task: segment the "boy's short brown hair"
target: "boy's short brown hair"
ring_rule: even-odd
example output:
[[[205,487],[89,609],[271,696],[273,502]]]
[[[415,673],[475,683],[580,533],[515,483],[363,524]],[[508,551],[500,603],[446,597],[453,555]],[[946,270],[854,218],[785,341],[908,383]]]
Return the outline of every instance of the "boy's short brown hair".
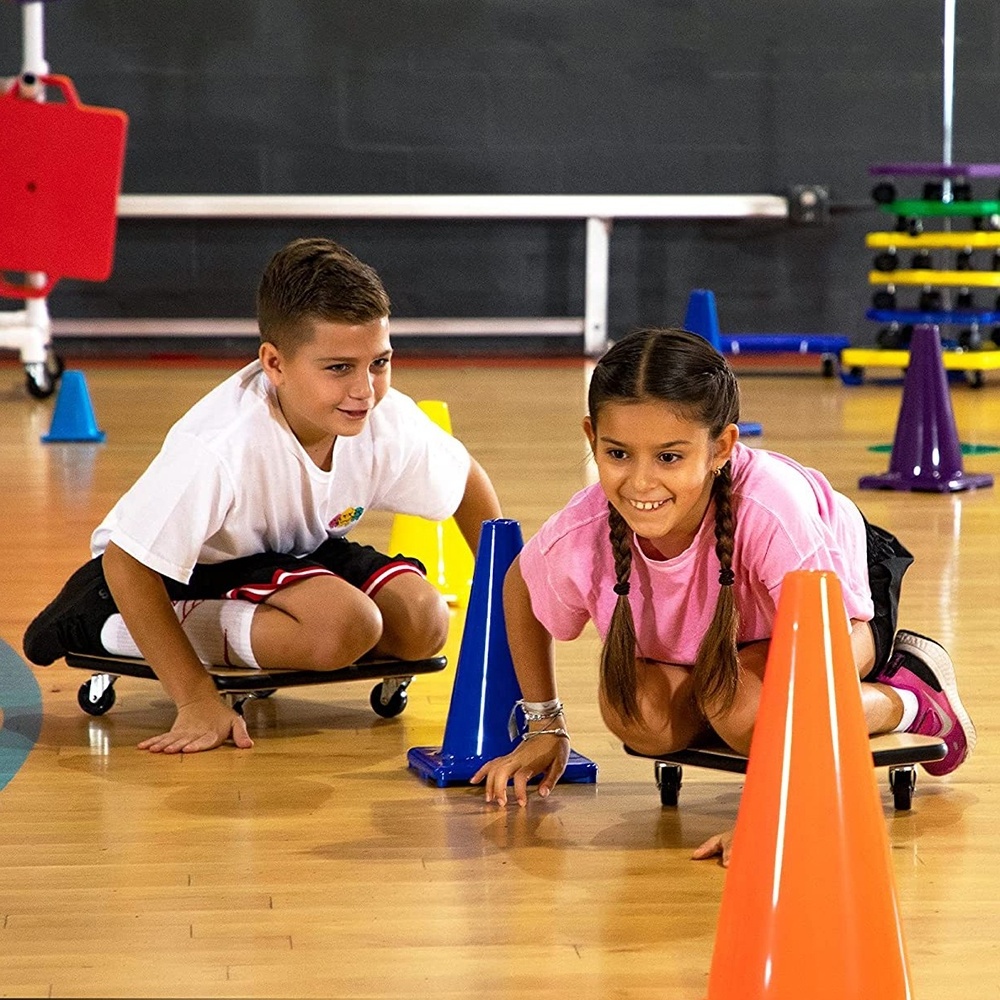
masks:
[[[376,272],[339,244],[324,238],[301,238],[293,241],[274,254],[264,270],[257,292],[257,316],[261,341],[271,343],[283,351],[293,353],[312,338],[311,321],[315,319],[356,324],[371,322],[389,315],[391,302]]]

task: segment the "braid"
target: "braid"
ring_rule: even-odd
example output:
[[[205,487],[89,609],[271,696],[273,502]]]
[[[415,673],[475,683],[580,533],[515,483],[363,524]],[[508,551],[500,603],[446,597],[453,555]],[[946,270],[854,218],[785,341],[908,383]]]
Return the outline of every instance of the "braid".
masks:
[[[635,668],[636,642],[634,622],[628,596],[629,579],[632,560],[631,529],[616,509],[609,503],[609,535],[615,564],[616,582],[615,591],[618,595],[602,651],[600,667],[601,682],[608,704],[627,719],[635,719],[638,715],[636,692],[637,681]]]
[[[720,592],[712,622],[700,645],[692,673],[695,697],[701,710],[707,714],[730,708],[736,696],[739,678],[737,649],[738,615],[733,592],[734,573],[732,568],[735,526],[736,522],[732,501],[732,475],[728,461],[713,483],[713,497],[715,504],[716,553],[720,564]]]

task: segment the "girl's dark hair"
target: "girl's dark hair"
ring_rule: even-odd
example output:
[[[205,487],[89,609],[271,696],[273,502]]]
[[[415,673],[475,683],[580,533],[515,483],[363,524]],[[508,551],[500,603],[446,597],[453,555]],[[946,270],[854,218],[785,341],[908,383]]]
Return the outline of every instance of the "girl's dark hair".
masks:
[[[676,409],[679,414],[707,428],[711,439],[716,440],[728,425],[739,421],[739,391],[735,376],[725,359],[702,336],[672,328],[637,330],[616,343],[595,365],[589,386],[588,406],[591,423],[596,432],[602,406],[609,402],[661,401]],[[738,616],[733,595],[733,553],[736,519],[733,507],[731,470],[728,461],[713,481],[716,547],[722,585],[712,622],[699,647],[692,674],[694,697],[703,714],[731,708],[738,686],[737,632]],[[607,702],[626,719],[638,718],[635,627],[627,594],[632,558],[632,532],[618,511],[609,503],[609,536],[614,556],[618,597],[602,651],[601,678]]]
[[[293,241],[275,253],[265,268],[257,289],[257,315],[261,341],[268,341],[290,355],[313,338],[312,321],[318,320],[362,324],[390,315],[390,300],[376,272],[339,244],[324,238],[302,238]]]

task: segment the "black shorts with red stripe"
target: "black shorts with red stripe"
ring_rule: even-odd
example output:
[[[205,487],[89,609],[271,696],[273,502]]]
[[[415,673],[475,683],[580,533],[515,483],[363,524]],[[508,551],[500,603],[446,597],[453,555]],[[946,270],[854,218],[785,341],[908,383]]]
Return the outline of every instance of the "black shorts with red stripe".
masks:
[[[420,560],[399,554],[390,557],[370,546],[357,543],[344,538],[330,538],[309,556],[302,557],[266,552],[215,564],[197,564],[187,585],[164,577],[170,599],[174,601],[232,598],[260,603],[282,588],[316,576],[333,575],[341,578],[373,598],[386,583],[403,573],[416,573],[424,577],[427,571]]]

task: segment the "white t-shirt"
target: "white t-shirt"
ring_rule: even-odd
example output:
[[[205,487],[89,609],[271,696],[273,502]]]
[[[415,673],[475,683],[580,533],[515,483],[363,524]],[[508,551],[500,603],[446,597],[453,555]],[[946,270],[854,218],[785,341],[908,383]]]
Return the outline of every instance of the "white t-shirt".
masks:
[[[310,459],[284,419],[271,385],[256,360],[223,382],[192,407],[168,432],[160,452],[135,484],[122,497],[91,536],[92,555],[102,554],[110,540],[149,568],[185,584],[197,563],[212,564],[266,551],[305,556],[316,550],[327,538],[345,535],[367,510],[388,510],[442,521],[454,513],[463,497],[471,461],[465,446],[434,423],[410,398],[390,388],[358,435],[336,438],[330,472],[322,470]]]

